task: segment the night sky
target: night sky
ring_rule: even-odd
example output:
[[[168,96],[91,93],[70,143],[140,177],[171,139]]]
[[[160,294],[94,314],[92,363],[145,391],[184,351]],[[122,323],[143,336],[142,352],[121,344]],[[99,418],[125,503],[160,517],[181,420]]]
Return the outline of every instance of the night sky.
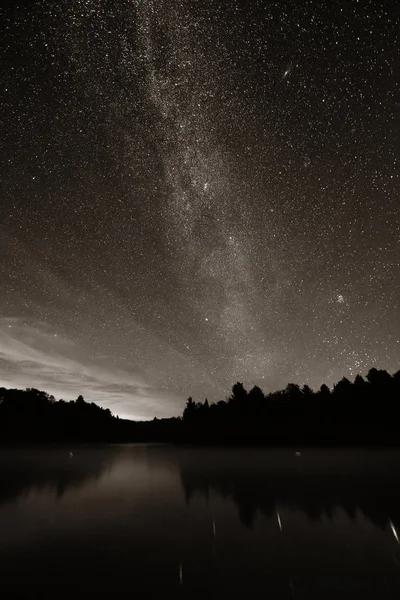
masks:
[[[7,0],[1,10],[0,387],[36,387],[68,400],[80,394],[124,417],[149,418],[181,414],[188,395],[199,401],[224,399],[235,380],[273,392],[291,382],[317,387],[374,367],[399,370],[400,356],[399,39],[400,5],[393,1],[146,0]]]

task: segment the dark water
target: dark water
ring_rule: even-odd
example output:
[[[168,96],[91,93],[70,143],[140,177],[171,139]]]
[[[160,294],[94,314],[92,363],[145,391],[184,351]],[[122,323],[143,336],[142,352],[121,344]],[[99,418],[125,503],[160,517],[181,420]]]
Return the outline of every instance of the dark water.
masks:
[[[158,446],[75,448],[48,450],[2,450],[0,454],[0,597],[96,598],[100,597],[211,598],[251,597],[299,599],[326,598],[400,598],[400,592],[400,483],[400,451],[303,451],[299,457],[293,451],[249,449],[212,450],[175,448]]]

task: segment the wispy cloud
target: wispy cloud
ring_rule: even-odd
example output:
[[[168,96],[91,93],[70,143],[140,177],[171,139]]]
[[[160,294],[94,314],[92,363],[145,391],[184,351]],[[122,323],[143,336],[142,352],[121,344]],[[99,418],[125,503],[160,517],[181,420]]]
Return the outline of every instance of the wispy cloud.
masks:
[[[65,337],[53,332],[44,323],[29,324],[18,318],[0,318],[0,387],[33,387],[47,391],[57,398],[73,399],[81,394],[88,400],[110,408],[114,414],[128,418],[140,419],[171,414],[171,407],[176,407],[176,415],[181,411],[182,400],[179,396],[152,387],[138,370],[130,371],[114,366],[107,356],[88,357],[80,346]]]

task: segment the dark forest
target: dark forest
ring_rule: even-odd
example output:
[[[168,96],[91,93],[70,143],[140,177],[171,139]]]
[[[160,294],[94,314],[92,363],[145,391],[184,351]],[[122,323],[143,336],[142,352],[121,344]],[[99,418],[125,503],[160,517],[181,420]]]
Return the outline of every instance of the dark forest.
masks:
[[[398,444],[400,440],[400,370],[391,376],[387,371],[371,368],[365,378],[357,374],[353,383],[344,377],[330,389],[324,383],[317,392],[306,385],[288,384],[284,390],[266,394],[256,385],[248,392],[241,382],[234,383],[229,398],[215,403],[196,402],[189,396],[181,417],[148,421],[130,421],[113,416],[110,410],[87,402],[80,396],[74,401],[57,400],[45,392],[34,389],[0,389],[0,440],[4,443],[55,443],[80,442],[97,443],[159,442],[213,444],[307,445]]]

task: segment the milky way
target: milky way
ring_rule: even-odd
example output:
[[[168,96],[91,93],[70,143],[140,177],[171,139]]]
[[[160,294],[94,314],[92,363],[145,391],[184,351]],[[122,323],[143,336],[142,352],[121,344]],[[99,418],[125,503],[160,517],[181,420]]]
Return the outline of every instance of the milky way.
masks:
[[[6,2],[0,43],[3,56],[0,235],[0,386],[39,387],[69,400],[81,393],[124,417],[143,418],[180,414],[188,394],[199,400],[222,400],[236,380],[271,391],[292,382],[317,386],[376,367],[398,370],[400,359],[400,213],[398,151],[399,65],[397,51],[400,18],[394,2],[238,2],[171,0],[85,0],[22,2]]]

